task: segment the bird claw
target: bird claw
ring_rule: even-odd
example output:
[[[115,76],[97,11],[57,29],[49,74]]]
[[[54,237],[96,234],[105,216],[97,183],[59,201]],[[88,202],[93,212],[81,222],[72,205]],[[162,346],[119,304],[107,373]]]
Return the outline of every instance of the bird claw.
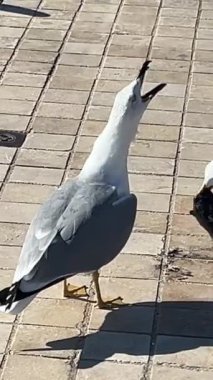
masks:
[[[67,283],[64,287],[64,297],[71,298],[79,298],[77,299],[84,297],[89,297],[89,295],[87,291],[88,287],[84,285],[85,286],[77,286]]]
[[[121,307],[128,306],[128,304],[124,303],[122,297],[118,297],[112,300],[105,300],[107,301],[100,300],[97,304],[97,305],[100,309],[104,309],[108,310],[117,309]]]

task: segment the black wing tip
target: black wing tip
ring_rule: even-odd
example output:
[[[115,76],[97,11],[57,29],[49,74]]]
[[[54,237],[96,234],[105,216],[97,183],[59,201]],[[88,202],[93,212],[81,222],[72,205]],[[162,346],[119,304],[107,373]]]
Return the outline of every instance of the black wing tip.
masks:
[[[152,61],[150,60],[146,60],[143,64],[139,72],[137,79],[141,78],[149,68],[149,66]]]
[[[0,306],[6,306],[6,310],[10,309],[10,308],[12,304],[16,299],[19,288],[20,281],[15,283],[14,283],[9,287],[7,287],[0,291]]]

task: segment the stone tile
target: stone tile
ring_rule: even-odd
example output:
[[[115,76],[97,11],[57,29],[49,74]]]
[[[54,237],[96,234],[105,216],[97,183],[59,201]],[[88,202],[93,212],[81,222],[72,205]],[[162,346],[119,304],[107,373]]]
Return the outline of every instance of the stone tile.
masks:
[[[212,86],[192,86],[190,92],[190,97],[194,100],[202,98],[202,100],[205,99],[213,99],[212,88]],[[200,63],[206,68],[206,71],[211,72],[211,68],[208,67],[210,66],[205,65],[205,62],[202,62],[204,63]],[[196,70],[196,64],[199,64],[199,62],[195,62],[194,64],[195,72]],[[199,72],[206,72],[201,70],[200,70],[198,69]],[[212,69],[213,67],[213,62],[212,64]]]
[[[11,37],[20,38],[22,35],[24,31],[24,28],[18,27],[13,27],[1,26],[0,29],[0,37]]]
[[[137,363],[146,363],[148,358],[150,339],[149,335],[131,334],[122,333],[104,332],[91,333],[91,334],[87,336],[82,354],[82,359],[90,359],[103,360],[114,361],[125,362],[125,361]],[[104,340],[105,344],[100,346],[100,342]]]
[[[140,193],[136,193],[136,194],[138,201],[138,210],[146,211],[159,212],[168,212],[169,210],[170,195],[164,194],[156,194]]]
[[[9,168],[9,166],[7,165],[1,165],[0,163],[0,181],[3,181],[6,175]]]
[[[81,360],[79,364],[79,368],[77,374],[76,380],[90,380],[94,379],[99,380],[104,380],[104,374],[108,373],[108,379],[112,379],[122,377],[131,378],[132,376],[135,380],[139,380],[141,377],[143,367],[140,363],[140,366],[129,363],[116,363],[108,361],[101,361]]]
[[[40,95],[41,89],[37,88],[29,87],[11,86],[3,86],[3,84],[0,88],[0,99],[10,99],[14,100],[31,101],[36,101]]]
[[[213,53],[212,51],[198,50],[196,51],[195,49],[194,60],[207,62],[210,61],[210,63],[213,59]],[[212,24],[213,26],[213,23]]]
[[[164,3],[165,7],[164,6],[161,10],[161,16],[164,17],[173,17],[175,13],[175,17],[181,17],[179,18],[188,17],[197,17],[197,5],[196,3],[195,8],[191,7],[188,10],[187,7],[181,7],[181,3],[174,11],[173,7],[170,8],[170,7],[167,8],[165,4]]]
[[[22,166],[48,167],[51,168],[59,168],[64,169],[66,165],[69,154],[69,152],[52,151],[48,150],[30,149],[21,149],[21,150],[16,160],[16,164]]]
[[[4,78],[3,80],[3,84],[5,85],[31,87],[39,87],[37,88],[43,87],[44,84],[47,76],[38,74],[39,75],[34,74],[16,73],[7,73]]]
[[[178,1],[174,3],[173,0],[164,0],[163,5],[163,7],[174,8],[193,9],[194,14],[195,12],[196,14],[195,9],[199,7],[198,6],[197,0],[186,0],[188,1],[182,0],[178,0]],[[176,13],[176,9],[172,9],[174,10],[172,11]]]
[[[74,42],[67,42],[65,46],[64,51],[65,53],[84,54],[98,55],[103,53],[104,48],[104,44],[102,42],[101,44],[93,43]]]
[[[105,12],[103,16],[103,12],[96,12],[92,11],[94,12],[80,12],[76,20],[77,24],[79,21],[82,22],[102,22],[104,16],[104,22],[108,23],[112,23],[114,21],[115,15],[116,14],[111,13],[107,13]]]
[[[73,29],[71,29],[75,32],[81,31],[85,31],[103,33],[109,33],[113,23],[105,21],[97,22],[91,20],[87,21],[79,21],[79,20],[73,25]],[[101,16],[103,21],[103,15],[100,15],[100,18]]]
[[[135,229],[145,233],[164,234],[166,230],[167,222],[167,214],[165,213],[147,212],[137,211],[135,223]]]
[[[18,42],[18,38],[10,37],[4,37],[0,36],[0,44],[1,48],[15,49],[16,46]]]
[[[10,177],[10,181],[8,182],[24,183],[50,185],[59,185],[61,181],[63,174],[63,170],[57,169],[44,168],[30,167],[15,166],[15,167]]]
[[[70,370],[68,363],[62,360],[59,360],[52,358],[18,355],[10,356],[10,357],[7,363],[4,375],[4,380],[16,380],[20,379],[20,377],[24,380],[31,378],[31,380],[37,380],[39,375],[39,380],[46,380],[46,378],[58,380],[63,378],[67,378]]]
[[[187,82],[188,74],[189,73],[183,72],[178,72],[162,71],[152,70],[154,71],[149,71],[147,74],[146,80],[149,82],[157,82],[159,81],[167,83],[183,84]]]
[[[156,256],[160,254],[163,247],[163,240],[162,242],[163,236],[160,234],[153,234],[141,233],[134,232],[136,233],[132,233],[127,243],[123,249],[123,253],[127,253],[139,255],[147,255]]]
[[[68,29],[70,25],[70,21],[68,20],[56,19],[40,18],[36,18],[31,21],[31,28],[48,29],[53,29],[66,30]]]
[[[165,141],[177,141],[179,136],[179,128],[177,127],[171,126],[151,125],[147,124],[143,124],[139,126],[139,129],[137,135],[137,139]]]
[[[85,304],[85,302],[77,300],[78,301],[62,299],[64,300],[55,299],[42,299],[36,298],[24,312],[22,319],[22,323],[25,323],[33,325],[51,326],[58,327],[74,327],[83,319],[83,315]],[[53,310],[57,310],[57,313],[53,313]]]
[[[60,89],[77,90],[83,90],[90,91],[91,88],[94,81],[94,79],[92,78],[82,78],[70,77],[59,75],[55,75],[51,81],[50,86],[50,88]]]
[[[192,128],[186,127],[188,128],[184,128],[184,141],[188,143],[198,143],[198,141],[200,145],[202,143],[207,144],[211,144],[211,143],[213,140],[213,129],[209,129],[201,128],[203,129],[196,128]]]
[[[136,255],[128,254],[120,254],[110,263],[101,269],[101,275],[105,277],[110,277],[123,278],[125,273],[125,277],[135,279],[157,279],[159,275],[158,262],[152,257]],[[142,268],[146,268],[146,273],[142,272]],[[129,265],[131,261],[131,266]]]
[[[0,223],[1,230],[0,239],[2,245],[17,246],[22,246],[22,244],[23,244],[26,232],[27,232],[28,226],[24,224],[6,223]]]
[[[2,222],[23,223],[30,223],[33,217],[37,211],[38,209],[38,205],[32,204],[19,203],[5,202],[0,202],[0,221]]]
[[[212,377],[212,372],[191,370],[190,369],[180,368],[176,368],[164,366],[155,366],[153,371],[153,375],[152,380],[156,380],[160,378],[173,380],[186,380],[184,379],[191,380],[199,380],[202,375],[202,380],[210,380]]]
[[[212,158],[212,144],[198,144],[186,142],[184,142],[183,145],[183,147],[181,151],[181,159],[198,160],[205,161],[203,160],[210,161]]]
[[[155,363],[168,363],[175,364],[179,366],[185,366],[209,368],[212,364],[212,349],[213,342],[211,339],[199,338],[188,338],[167,336],[159,336],[157,342],[157,355],[155,358]]]
[[[0,164],[10,164],[13,159],[15,152],[16,154],[16,149],[14,148],[10,148],[1,146],[0,151]],[[4,172],[4,168],[3,166],[3,170]]]
[[[43,102],[41,104],[37,114],[42,117],[50,117],[63,118],[67,118],[80,119],[82,116],[84,109],[84,105],[74,105],[62,103],[47,103]]]
[[[23,16],[22,18],[18,17],[4,17],[2,14],[0,17],[0,25],[3,27],[8,27],[21,28],[25,28],[27,25],[29,21],[26,17],[24,18]]]
[[[62,134],[65,135],[75,135],[77,132],[79,125],[79,120],[69,119],[64,119],[48,117],[49,118],[43,117],[36,117],[32,124],[32,125],[34,132],[40,133],[44,133],[60,135]]]
[[[0,268],[9,269],[15,269],[15,268],[17,264],[21,249],[20,247],[10,246],[0,246]],[[2,286],[2,280],[1,282],[1,288]]]
[[[213,288],[213,285],[199,284],[197,283],[189,284],[178,281],[169,281],[164,286],[162,299],[166,307],[166,305],[174,307],[179,307],[192,309],[196,309],[203,304],[203,306],[210,306],[212,298],[211,296]]]
[[[152,157],[173,158],[176,156],[177,144],[172,142],[152,141],[147,140],[145,141],[139,140],[132,144],[132,145],[130,149],[130,154],[133,155],[139,156],[141,155],[147,157],[145,156]]]
[[[145,174],[156,174],[167,175],[171,175],[173,174],[174,166],[174,161],[170,159],[164,158],[146,157],[134,156],[130,156],[128,159],[128,169],[130,173]],[[83,157],[83,163],[86,158],[85,157],[87,156]],[[156,200],[158,199],[157,197]]]
[[[143,123],[148,124],[153,124],[170,125],[179,126],[181,123],[181,119],[182,115],[181,112],[166,111],[154,110],[147,110],[145,114],[143,116]]]
[[[42,29],[36,28],[38,29],[34,29],[30,28],[26,33],[25,36],[27,39],[27,41],[32,39],[35,40],[41,40],[58,41],[62,41],[65,35],[65,30],[53,29]]]
[[[189,101],[187,107],[187,111],[190,112],[208,113],[211,113],[212,115],[213,111],[212,100],[203,100],[201,101],[197,99],[189,99]]]
[[[211,128],[213,127],[212,122],[212,116],[211,114],[195,113],[187,113],[185,119],[185,125],[187,126],[203,128]]]
[[[172,185],[172,177],[166,176],[148,175],[150,176],[134,174],[130,174],[129,177],[131,190],[133,191],[140,192],[146,192],[155,193],[170,194]]]
[[[205,29],[199,28],[197,32],[197,39],[202,39],[206,40],[210,39],[211,40],[213,36],[213,31],[210,29]],[[206,48],[208,49],[203,49],[206,50],[212,50],[210,46],[210,49]],[[198,44],[197,47],[199,46]]]
[[[81,54],[67,54],[63,53],[65,54],[61,54],[60,63],[60,65],[80,66],[91,67],[98,67],[100,63],[101,59],[101,55],[97,55]]]
[[[173,218],[173,223],[172,230],[173,234],[189,234],[189,233],[193,235],[207,235],[207,233],[200,225],[195,218],[191,215],[181,215],[175,214]]]
[[[208,162],[206,161],[199,161],[191,160],[193,161],[187,160],[180,160],[179,176],[188,177],[203,178],[204,176],[204,171],[206,166]]]
[[[70,356],[74,354],[74,350],[78,348],[80,340],[77,336],[78,334],[78,330],[69,328],[62,328],[43,326],[37,326],[19,325],[17,331],[16,337],[13,343],[12,348],[14,354],[29,355],[38,356],[42,357],[43,356],[59,358],[70,358]],[[65,346],[66,345],[61,342],[64,341],[71,342]],[[60,346],[60,341],[61,343],[61,349]]]
[[[0,342],[0,361],[2,360],[7,344],[7,342],[9,338],[11,332],[12,326],[13,325],[7,324],[0,324],[1,341]]]
[[[55,59],[55,52],[38,51],[34,51],[28,50],[29,51],[23,50],[19,50],[17,53],[16,57],[16,61],[38,62],[43,63],[48,63],[53,64]]]
[[[154,309],[151,307],[136,306],[132,305],[110,312],[106,310],[102,310],[94,307],[92,313],[90,324],[90,329],[94,330],[93,329],[101,331],[123,332],[134,333],[150,333],[152,328],[153,319],[153,315]]]
[[[175,201],[175,213],[184,214],[189,214],[190,210],[194,209],[193,208],[193,198],[189,196],[183,196],[177,195]]]
[[[157,34],[158,36],[173,37],[177,37],[190,38],[188,39],[193,38],[194,34],[194,29],[192,28],[185,27],[181,27],[169,26],[159,25],[157,29]]]
[[[183,84],[179,84],[167,83],[166,87],[160,92],[160,96],[168,96],[177,98],[184,97],[185,95],[186,87],[187,86]],[[160,82],[154,83],[150,83],[146,82],[144,85],[144,92],[148,91],[157,85]]]
[[[185,17],[169,17],[163,16],[165,17],[160,17],[159,21],[159,25],[170,26],[176,26],[180,27],[193,28],[195,27],[196,19],[197,18]]]
[[[41,74],[48,75],[52,67],[52,65],[48,63],[39,62],[17,61],[13,61],[9,69],[9,72],[16,73],[28,73],[38,75],[36,74]]]
[[[61,89],[55,90],[57,89],[48,89],[44,97],[44,102],[57,103],[83,104],[84,105],[87,101],[89,95],[89,91],[81,91],[65,90]]]
[[[180,275],[182,281],[189,281],[192,283],[209,284],[213,284],[213,262],[211,261],[203,260],[181,259],[176,258],[171,264],[171,268],[175,267],[177,271],[176,273],[172,271],[170,271],[170,265],[169,267],[168,274],[168,278],[171,280],[175,279],[177,276],[178,280]]]
[[[39,149],[50,150],[63,151],[67,151],[71,150],[74,142],[74,138],[73,136],[61,135],[38,133],[33,133],[28,135],[23,146],[24,148],[29,149]]]
[[[197,257],[203,259],[201,258],[211,259],[212,257],[212,252],[213,244],[212,240],[210,236],[202,235],[173,235],[171,236],[170,245],[170,249],[173,250],[178,248],[183,254],[193,258]]]
[[[53,186],[41,185],[37,185],[21,183],[9,183],[5,185],[4,190],[1,196],[1,199],[5,202],[11,202],[11,201],[19,203],[41,203],[45,201],[49,195],[57,188]]]
[[[108,35],[104,33],[100,33],[90,32],[88,35],[88,32],[84,31],[76,31],[78,32],[72,31],[70,36],[68,40],[68,42],[73,42],[98,43],[106,43],[108,38]]]
[[[172,48],[175,46],[176,49],[181,48],[179,49],[184,49],[186,50],[191,49],[192,43],[192,39],[188,39],[186,38],[184,39],[176,37],[177,38],[168,37],[164,37],[156,36],[153,41],[153,46],[155,47],[168,48],[168,47]],[[165,12],[166,8],[162,9],[162,12]],[[172,13],[174,13],[174,9],[170,9]],[[185,10],[182,10],[180,9],[181,12],[185,12]],[[175,10],[175,15],[177,12],[177,10]]]
[[[31,115],[34,107],[35,105],[35,103],[31,101],[14,100],[6,99],[1,99],[0,106],[0,113],[3,113],[7,114],[7,113],[19,115]]]
[[[196,178],[189,178],[179,177],[178,179],[178,183],[177,194],[184,195],[188,195],[195,196],[199,190],[202,184],[203,180],[204,179]]]
[[[146,36],[142,37],[137,36],[119,35],[114,35],[111,44],[109,48],[108,55],[111,56],[119,56],[124,57],[122,56],[133,57],[141,57],[146,56],[148,50],[148,46],[150,41],[150,37]]]
[[[193,74],[192,83],[194,85],[209,86],[213,86],[213,82],[212,75],[207,73],[195,73]]]
[[[183,52],[182,48],[179,48],[173,47],[177,45],[174,45],[170,47],[163,47],[165,48],[154,46],[156,47],[153,47],[151,55],[151,58],[160,59],[168,59],[185,61],[190,60],[191,54],[191,50],[184,50]],[[174,20],[174,18],[171,19]]]
[[[94,7],[94,4],[93,4],[88,3],[84,4],[81,10],[83,11],[81,12],[89,12],[112,13],[116,13],[118,6],[111,4],[105,4],[103,3],[99,5],[100,4],[96,4]]]

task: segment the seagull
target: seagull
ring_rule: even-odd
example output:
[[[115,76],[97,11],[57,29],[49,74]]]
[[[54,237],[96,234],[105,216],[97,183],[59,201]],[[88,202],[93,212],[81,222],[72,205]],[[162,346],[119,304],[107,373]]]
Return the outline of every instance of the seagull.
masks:
[[[137,197],[130,192],[128,176],[127,161],[129,148],[136,135],[139,122],[150,101],[167,84],[161,83],[142,96],[141,91],[145,75],[151,61],[145,61],[136,79],[117,94],[106,126],[95,142],[92,150],[79,175],[72,179],[67,181],[53,193],[50,197],[40,208],[37,214],[32,221],[26,236],[11,286],[4,289],[0,292],[0,311],[13,314],[17,314],[24,310],[39,292],[59,282],[64,280],[64,295],[74,298],[78,296],[78,292],[80,288],[67,284],[66,279],[81,273],[92,273],[99,308],[111,308],[122,303],[121,297],[110,301],[102,299],[99,283],[99,269],[115,258],[125,245],[132,231],[135,219],[137,206]]]
[[[201,188],[196,196],[193,201],[193,209],[190,213],[194,216],[195,216],[198,221],[202,227],[204,227],[210,235],[212,238],[213,236],[213,161],[212,161],[207,164],[207,165],[205,169],[204,180],[202,185]]]

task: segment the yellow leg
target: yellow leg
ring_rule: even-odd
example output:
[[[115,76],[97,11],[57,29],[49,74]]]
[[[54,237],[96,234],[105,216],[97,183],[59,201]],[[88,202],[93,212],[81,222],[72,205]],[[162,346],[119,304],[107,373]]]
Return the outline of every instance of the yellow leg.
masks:
[[[95,272],[93,272],[93,279],[97,296],[97,304],[100,309],[109,309],[118,308],[122,306],[127,306],[127,304],[124,304],[121,297],[118,297],[112,300],[105,301],[102,299],[99,282],[99,272],[97,271]]]
[[[71,284],[66,280],[64,280],[64,297],[73,298],[78,298],[87,297],[90,295],[87,292],[87,288],[84,284],[84,286],[76,286]]]

